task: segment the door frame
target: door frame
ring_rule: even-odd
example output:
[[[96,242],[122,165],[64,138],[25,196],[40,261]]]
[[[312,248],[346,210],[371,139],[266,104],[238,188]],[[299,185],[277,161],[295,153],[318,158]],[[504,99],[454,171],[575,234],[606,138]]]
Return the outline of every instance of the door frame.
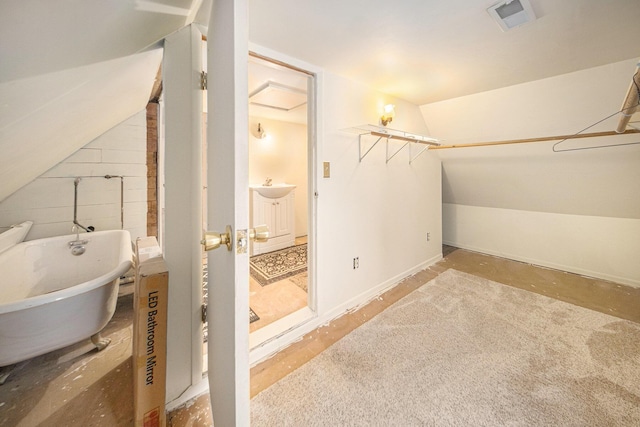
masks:
[[[322,125],[323,121],[322,92],[324,81],[324,71],[319,67],[262,46],[249,42],[249,55],[310,76],[307,93],[307,181],[308,190],[307,205],[308,227],[308,306],[286,317],[290,319],[290,325],[283,330],[265,331],[267,338],[257,338],[258,344],[252,345],[250,351],[250,364],[254,365],[297,340],[308,331],[304,326],[317,317],[320,306],[318,297],[321,293],[317,282],[318,249],[318,207],[319,195],[318,190],[320,177],[319,173],[322,169]]]

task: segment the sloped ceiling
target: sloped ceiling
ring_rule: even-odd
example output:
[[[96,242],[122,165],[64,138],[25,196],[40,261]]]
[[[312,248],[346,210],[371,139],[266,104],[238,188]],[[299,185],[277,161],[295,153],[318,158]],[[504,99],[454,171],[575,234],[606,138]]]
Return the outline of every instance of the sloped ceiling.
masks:
[[[0,9],[0,154],[0,201],[56,164],[99,135],[145,107],[162,58],[161,39],[193,20],[192,6],[199,7],[201,1],[177,0],[160,2],[125,0],[110,2],[95,0],[45,1],[1,1]]]

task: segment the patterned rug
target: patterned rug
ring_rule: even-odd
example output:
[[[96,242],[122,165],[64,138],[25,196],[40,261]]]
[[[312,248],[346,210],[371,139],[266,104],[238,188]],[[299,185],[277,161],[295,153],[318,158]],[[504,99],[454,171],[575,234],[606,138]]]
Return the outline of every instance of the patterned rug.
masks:
[[[250,275],[262,286],[264,286],[301,273],[307,271],[307,244],[302,244],[280,250],[254,256],[250,258]]]
[[[292,276],[288,279],[304,291],[307,292],[307,289],[308,275],[306,271],[305,272],[294,276]]]

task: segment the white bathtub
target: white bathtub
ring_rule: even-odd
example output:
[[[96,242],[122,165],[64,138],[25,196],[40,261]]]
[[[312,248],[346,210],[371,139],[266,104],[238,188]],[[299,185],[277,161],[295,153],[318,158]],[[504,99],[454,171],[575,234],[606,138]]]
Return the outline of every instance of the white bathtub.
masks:
[[[74,256],[68,243],[76,239],[76,235],[71,235],[28,241],[15,244],[0,253],[0,367],[10,365],[78,342],[88,338],[102,330],[110,320],[115,310],[117,299],[119,279],[132,265],[132,252],[130,234],[125,230],[115,230],[80,234],[80,239],[87,239],[84,254]]]

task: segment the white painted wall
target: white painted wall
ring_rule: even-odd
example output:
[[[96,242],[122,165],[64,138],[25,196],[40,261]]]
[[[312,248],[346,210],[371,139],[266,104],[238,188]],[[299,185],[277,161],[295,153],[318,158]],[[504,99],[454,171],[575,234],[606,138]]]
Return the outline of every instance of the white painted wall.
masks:
[[[553,153],[553,141],[533,144],[437,150],[443,164],[443,224],[444,242],[456,246],[640,287],[640,196],[640,145]],[[575,133],[619,110],[638,62],[631,60],[483,93],[421,106],[424,117],[434,135],[450,144],[526,138]],[[560,144],[558,149],[636,142],[640,138],[632,135],[573,140]],[[612,117],[585,132],[614,130],[619,117]]]
[[[139,236],[146,236],[147,190],[146,165],[146,111],[142,110],[92,141],[67,158],[14,193],[0,203],[0,233],[11,225],[27,220],[33,220],[34,224],[26,240],[69,234],[73,223],[74,177],[82,177],[78,187],[78,199],[77,218],[79,223],[85,226],[93,225],[98,230],[121,229],[121,190],[119,178],[105,179],[105,175],[124,175],[124,228],[129,230],[134,240]]]
[[[365,85],[328,73],[324,77],[324,139],[318,160],[318,174],[322,171],[321,162],[331,162],[331,178],[318,178],[318,295],[318,314],[323,317],[349,308],[441,257],[441,174],[439,158],[428,151],[409,165],[409,147],[386,164],[386,146],[381,142],[359,163],[358,136],[342,131],[349,127],[366,123],[377,124],[383,105],[390,103],[396,104],[396,115],[391,127],[425,135],[427,129],[417,106],[372,90]],[[353,270],[353,257],[359,257],[359,269]],[[393,141],[388,144],[395,150],[401,147],[402,143]],[[426,242],[427,231],[432,238]]]
[[[640,264],[637,259],[640,252],[640,221],[636,219],[561,214],[461,205],[444,203],[443,208],[443,232],[446,243],[476,251],[589,276],[637,286],[639,281],[632,279],[640,277]],[[565,239],[569,244],[563,243]]]
[[[257,117],[249,117],[249,123],[250,129],[254,129],[260,123],[268,132],[269,138],[257,139],[249,133],[249,179],[250,185],[261,185],[267,177],[272,178],[272,184],[285,183],[296,185],[295,194],[295,237],[307,236],[307,199],[308,195],[307,180],[307,126],[299,124],[280,121]]]

